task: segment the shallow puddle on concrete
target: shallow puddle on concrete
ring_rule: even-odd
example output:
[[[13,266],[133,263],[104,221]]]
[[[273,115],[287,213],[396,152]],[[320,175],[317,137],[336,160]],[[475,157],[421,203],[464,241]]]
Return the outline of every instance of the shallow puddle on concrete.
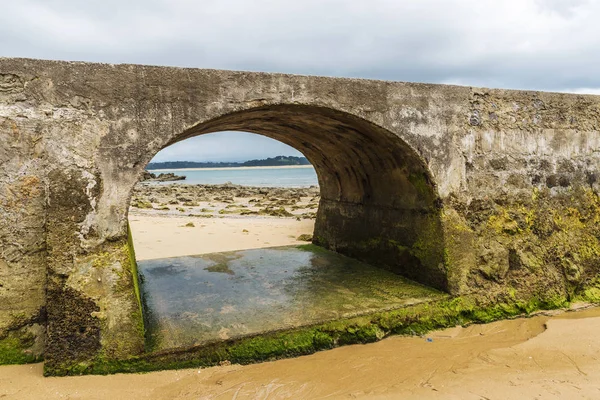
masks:
[[[145,305],[149,343],[153,350],[192,346],[207,342],[276,330],[296,327],[415,304],[444,297],[443,293],[408,280],[392,273],[314,246],[288,246],[282,247],[139,261],[142,294]]]

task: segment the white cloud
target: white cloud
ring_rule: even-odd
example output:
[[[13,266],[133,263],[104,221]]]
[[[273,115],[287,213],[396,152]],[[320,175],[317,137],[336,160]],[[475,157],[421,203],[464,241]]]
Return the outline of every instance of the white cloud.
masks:
[[[581,88],[571,89],[559,90],[562,92],[568,93],[583,94],[600,95],[600,87],[598,88]]]

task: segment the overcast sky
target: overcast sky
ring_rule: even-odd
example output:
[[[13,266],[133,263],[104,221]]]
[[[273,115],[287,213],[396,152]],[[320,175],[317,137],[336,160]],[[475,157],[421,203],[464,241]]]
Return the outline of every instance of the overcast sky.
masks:
[[[0,0],[0,56],[146,64],[293,73],[497,87],[600,94],[600,0],[226,0]],[[200,159],[238,160],[284,154],[297,155],[295,150],[266,138],[247,134],[210,134],[183,142],[159,153],[155,160]]]

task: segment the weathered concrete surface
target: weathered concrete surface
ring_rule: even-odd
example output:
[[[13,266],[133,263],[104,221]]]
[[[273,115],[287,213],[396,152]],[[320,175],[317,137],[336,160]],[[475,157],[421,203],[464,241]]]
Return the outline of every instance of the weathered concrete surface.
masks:
[[[244,130],[270,136],[301,150],[317,168],[322,194],[315,230],[315,241],[331,249],[379,265],[454,294],[469,295],[483,305],[498,301],[526,301],[533,298],[570,298],[593,283],[600,265],[598,181],[600,141],[600,96],[498,90],[451,86],[177,68],[61,62],[5,58],[0,60],[0,347],[11,349],[0,362],[23,361],[22,356],[35,357],[45,340],[48,373],[82,372],[92,359],[111,360],[142,352],[143,347],[131,252],[126,243],[127,209],[131,191],[149,160],[163,147],[195,135],[224,130]]]

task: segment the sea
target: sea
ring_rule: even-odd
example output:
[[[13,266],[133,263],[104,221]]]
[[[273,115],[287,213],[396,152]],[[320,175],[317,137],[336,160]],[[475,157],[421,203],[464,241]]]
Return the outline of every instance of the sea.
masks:
[[[157,175],[161,173],[173,173],[177,175],[184,175],[187,179],[180,181],[155,183],[160,185],[169,184],[220,184],[229,183],[247,186],[264,187],[303,187],[318,186],[318,180],[314,167],[309,165],[305,166],[281,167],[246,167],[224,168],[201,168],[148,170]]]

